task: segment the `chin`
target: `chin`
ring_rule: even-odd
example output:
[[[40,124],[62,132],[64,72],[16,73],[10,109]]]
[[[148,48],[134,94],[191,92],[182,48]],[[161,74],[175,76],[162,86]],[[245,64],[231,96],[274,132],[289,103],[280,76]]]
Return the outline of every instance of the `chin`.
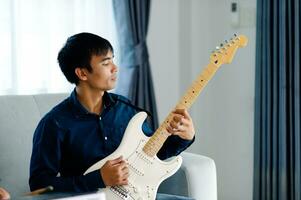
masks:
[[[107,90],[111,90],[115,89],[115,85],[113,86],[107,87]]]

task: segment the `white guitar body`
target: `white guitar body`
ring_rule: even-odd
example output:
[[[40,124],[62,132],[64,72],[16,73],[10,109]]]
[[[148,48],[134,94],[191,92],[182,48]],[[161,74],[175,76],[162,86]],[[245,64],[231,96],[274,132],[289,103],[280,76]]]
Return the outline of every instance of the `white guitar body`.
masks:
[[[182,161],[182,157],[178,156],[167,162],[159,160],[157,156],[151,157],[145,154],[142,150],[145,144],[149,139],[149,137],[145,136],[142,130],[142,125],[147,116],[145,112],[139,112],[131,119],[127,127],[123,138],[119,147],[112,154],[90,167],[84,174],[85,175],[93,171],[98,170],[104,165],[106,161],[115,159],[122,155],[128,164],[130,177],[128,178],[129,184],[125,186],[106,187],[104,191],[107,199],[112,200],[128,199],[129,200],[154,200],[156,197],[157,190],[161,182],[175,173],[180,168]]]

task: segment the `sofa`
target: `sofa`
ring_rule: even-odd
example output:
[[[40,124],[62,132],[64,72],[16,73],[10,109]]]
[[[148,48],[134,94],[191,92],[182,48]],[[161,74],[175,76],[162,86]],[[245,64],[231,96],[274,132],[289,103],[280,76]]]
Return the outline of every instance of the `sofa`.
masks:
[[[38,95],[12,95],[0,96],[0,103],[1,107],[0,116],[0,186],[9,191],[13,199],[29,191],[28,179],[29,177],[29,166],[32,147],[32,136],[38,122],[44,114],[48,112],[52,107],[68,96],[68,94],[40,94]],[[164,193],[188,196],[198,200],[217,200],[217,192],[216,169],[214,161],[208,157],[186,152],[182,152],[183,163],[180,169],[177,173],[166,180],[160,185],[159,192]]]

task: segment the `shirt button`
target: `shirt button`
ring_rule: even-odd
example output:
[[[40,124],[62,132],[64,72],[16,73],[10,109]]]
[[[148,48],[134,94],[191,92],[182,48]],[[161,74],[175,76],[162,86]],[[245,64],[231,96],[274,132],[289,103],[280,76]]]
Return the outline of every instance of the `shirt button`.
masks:
[[[99,117],[99,121],[100,120],[103,118]]]
[[[107,137],[105,135],[104,139],[107,140]]]

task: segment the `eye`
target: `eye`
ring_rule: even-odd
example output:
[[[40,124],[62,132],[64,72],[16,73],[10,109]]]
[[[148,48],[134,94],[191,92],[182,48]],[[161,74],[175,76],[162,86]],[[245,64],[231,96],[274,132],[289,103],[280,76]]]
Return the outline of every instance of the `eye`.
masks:
[[[114,63],[113,60],[113,58],[109,58],[111,59],[107,59],[103,61],[102,60],[102,65],[105,66],[109,66],[109,65]]]
[[[104,67],[105,66],[108,66],[109,64],[109,62],[103,62]]]

